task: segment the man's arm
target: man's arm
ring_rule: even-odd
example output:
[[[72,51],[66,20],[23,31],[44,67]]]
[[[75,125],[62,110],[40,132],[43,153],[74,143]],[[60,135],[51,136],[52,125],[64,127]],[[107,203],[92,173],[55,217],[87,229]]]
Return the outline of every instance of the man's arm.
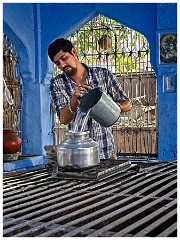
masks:
[[[59,114],[59,118],[61,123],[63,124],[67,124],[71,122],[71,121],[74,117],[76,113],[79,103],[78,98],[74,95],[73,95],[68,105],[63,108]]]

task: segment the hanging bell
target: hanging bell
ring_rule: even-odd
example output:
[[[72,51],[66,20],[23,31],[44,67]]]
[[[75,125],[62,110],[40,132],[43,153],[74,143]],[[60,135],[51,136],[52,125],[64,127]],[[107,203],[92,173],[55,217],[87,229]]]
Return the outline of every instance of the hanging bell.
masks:
[[[102,35],[102,36],[99,40],[98,42],[101,49],[107,50],[112,48],[112,38],[110,36],[106,35]]]

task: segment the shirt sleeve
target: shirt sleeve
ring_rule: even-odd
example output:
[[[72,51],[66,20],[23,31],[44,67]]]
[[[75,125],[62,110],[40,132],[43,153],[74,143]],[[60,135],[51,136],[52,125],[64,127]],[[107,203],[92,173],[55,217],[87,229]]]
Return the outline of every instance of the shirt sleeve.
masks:
[[[56,111],[58,116],[59,116],[60,111],[68,104],[68,101],[70,101],[68,96],[64,90],[63,91],[63,86],[61,82],[61,78],[59,77],[57,77],[51,80],[50,88],[50,92],[51,100],[52,104]]]

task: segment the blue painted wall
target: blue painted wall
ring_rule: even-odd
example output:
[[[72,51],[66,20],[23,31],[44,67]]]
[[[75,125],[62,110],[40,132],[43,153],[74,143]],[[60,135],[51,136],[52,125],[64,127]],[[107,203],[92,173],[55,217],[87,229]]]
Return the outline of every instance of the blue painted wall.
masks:
[[[177,83],[177,64],[170,65],[166,64],[168,65],[159,64],[159,60],[158,56],[159,52],[159,39],[161,34],[168,33],[177,33],[177,5],[172,3],[166,4],[158,4],[157,7],[157,38],[156,51],[157,57],[158,79],[157,85],[158,87],[158,132],[159,136],[158,143],[158,158],[166,160],[177,159],[177,89],[176,91]],[[164,85],[163,80],[165,76],[171,76],[174,78],[175,92],[164,92]]]
[[[48,46],[52,41],[58,37],[67,37],[88,22],[98,14],[102,14],[140,32],[145,35],[149,42],[151,53],[151,62],[158,78],[158,129],[159,133],[158,144],[158,158],[161,160],[173,160],[177,158],[177,106],[176,91],[173,93],[163,93],[163,76],[170,74],[174,76],[176,82],[177,65],[162,66],[159,62],[159,38],[160,34],[168,32],[177,32],[177,4],[167,3],[162,4],[150,3],[53,3],[41,3],[37,4],[25,3],[3,3],[3,30],[16,46],[19,54],[23,85],[23,105],[22,124],[23,154],[44,154],[44,145],[52,144],[53,140],[52,127],[52,121],[50,112],[49,89],[49,82],[52,76],[53,69],[53,65],[48,58],[47,53]]]

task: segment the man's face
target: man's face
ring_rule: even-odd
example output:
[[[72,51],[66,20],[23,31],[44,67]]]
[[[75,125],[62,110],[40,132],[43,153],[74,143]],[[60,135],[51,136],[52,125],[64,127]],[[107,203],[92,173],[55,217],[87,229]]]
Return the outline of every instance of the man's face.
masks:
[[[74,49],[72,49],[71,54],[68,52],[63,52],[62,50],[54,56],[54,62],[58,67],[61,70],[69,76],[74,76],[76,74],[77,70],[77,59],[78,61],[76,50]]]

